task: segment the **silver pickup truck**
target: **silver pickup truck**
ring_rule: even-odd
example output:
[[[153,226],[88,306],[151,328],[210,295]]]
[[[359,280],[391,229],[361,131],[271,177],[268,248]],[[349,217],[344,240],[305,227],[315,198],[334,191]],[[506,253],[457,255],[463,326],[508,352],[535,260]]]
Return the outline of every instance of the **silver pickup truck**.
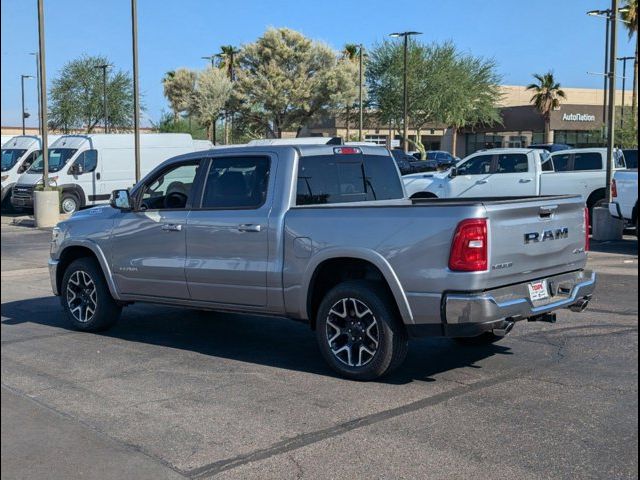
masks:
[[[176,157],[160,165],[131,190],[115,190],[110,205],[78,212],[54,228],[49,265],[52,285],[74,327],[88,331],[104,330],[116,322],[123,306],[136,302],[150,302],[195,308],[277,315],[306,321],[316,333],[320,351],[331,367],[345,377],[362,380],[375,379],[401,364],[406,354],[409,336],[445,336],[478,343],[495,341],[509,332],[517,320],[554,321],[554,311],[565,307],[577,311],[585,309],[595,287],[595,274],[585,270],[588,246],[588,220],[583,199],[572,196],[464,199],[406,199],[399,173],[389,151],[381,147],[316,145],[284,146],[267,145],[213,150]]]

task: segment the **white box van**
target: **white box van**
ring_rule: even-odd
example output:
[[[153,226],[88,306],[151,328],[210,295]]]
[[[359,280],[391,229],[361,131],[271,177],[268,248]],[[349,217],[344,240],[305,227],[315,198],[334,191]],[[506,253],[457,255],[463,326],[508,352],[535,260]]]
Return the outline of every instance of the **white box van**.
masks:
[[[10,199],[11,190],[19,178],[41,154],[41,138],[38,136],[15,136],[2,145],[1,176],[1,186],[2,190],[1,197],[3,206],[6,200]],[[61,135],[50,135],[48,139],[49,146],[58,139]]]
[[[51,145],[49,152],[49,183],[58,187],[61,192],[61,209],[63,213],[70,213],[86,206],[107,203],[113,190],[131,187],[135,182],[134,136],[130,134],[88,134],[84,135],[64,135]],[[172,134],[144,134],[140,136],[141,173],[143,176],[164,161],[175,156],[203,149],[206,145],[201,143],[195,144],[190,134]],[[19,179],[13,189],[11,204],[17,208],[31,208],[33,204],[33,189],[42,182],[43,161],[40,157]]]
[[[4,146],[4,144],[16,136],[14,135],[1,135],[0,138],[0,145]]]

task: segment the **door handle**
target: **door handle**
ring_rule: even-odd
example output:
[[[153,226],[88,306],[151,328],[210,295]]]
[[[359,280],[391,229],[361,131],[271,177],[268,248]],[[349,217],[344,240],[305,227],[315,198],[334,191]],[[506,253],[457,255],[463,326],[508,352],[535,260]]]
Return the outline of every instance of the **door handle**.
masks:
[[[526,179],[521,179],[520,178],[519,183],[528,183],[532,182],[532,179],[528,178],[524,178]]]
[[[488,182],[488,180],[480,180],[476,181],[476,184],[487,184]]]
[[[261,225],[259,224],[242,224],[238,226],[238,230],[241,232],[260,232],[261,230]]]
[[[181,231],[182,229],[182,225],[178,224],[163,224],[161,228],[163,232],[164,231],[170,232],[177,231]]]

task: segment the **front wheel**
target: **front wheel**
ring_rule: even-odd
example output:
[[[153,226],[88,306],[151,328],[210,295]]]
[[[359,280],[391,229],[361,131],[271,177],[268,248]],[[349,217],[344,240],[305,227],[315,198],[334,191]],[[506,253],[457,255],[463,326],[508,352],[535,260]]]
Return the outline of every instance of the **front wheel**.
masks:
[[[399,366],[406,356],[408,343],[406,330],[400,319],[394,302],[386,290],[376,283],[364,281],[349,281],[337,285],[325,296],[318,309],[316,325],[316,336],[322,355],[331,367],[342,376],[356,380],[372,380],[390,372]]]
[[[62,195],[60,207],[61,213],[66,214],[71,214],[79,210],[80,206],[80,202],[77,195],[71,192],[64,192]]]
[[[61,288],[61,302],[67,316],[73,326],[77,329],[85,331],[99,331],[108,329],[116,323],[121,313],[121,308],[111,296],[100,267],[94,259],[85,257],[73,261],[66,270],[63,277]]]

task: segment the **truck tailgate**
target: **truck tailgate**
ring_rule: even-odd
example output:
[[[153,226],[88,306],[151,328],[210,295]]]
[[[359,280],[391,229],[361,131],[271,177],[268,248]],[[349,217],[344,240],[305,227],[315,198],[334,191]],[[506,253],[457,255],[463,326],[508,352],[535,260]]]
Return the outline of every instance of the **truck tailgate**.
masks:
[[[484,205],[489,219],[489,258],[490,274],[488,280],[488,288],[507,284],[511,284],[584,268],[586,264],[585,239],[586,241],[584,202],[580,197],[541,197],[530,200],[495,202],[489,202]]]

